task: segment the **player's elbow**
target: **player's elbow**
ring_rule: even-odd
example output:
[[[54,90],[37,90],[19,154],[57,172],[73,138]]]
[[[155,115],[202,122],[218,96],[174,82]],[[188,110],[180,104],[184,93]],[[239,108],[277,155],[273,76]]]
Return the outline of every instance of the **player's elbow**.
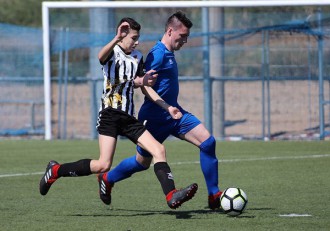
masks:
[[[98,55],[98,58],[100,63],[104,63],[105,61],[105,60],[102,54],[101,55],[101,51]]]

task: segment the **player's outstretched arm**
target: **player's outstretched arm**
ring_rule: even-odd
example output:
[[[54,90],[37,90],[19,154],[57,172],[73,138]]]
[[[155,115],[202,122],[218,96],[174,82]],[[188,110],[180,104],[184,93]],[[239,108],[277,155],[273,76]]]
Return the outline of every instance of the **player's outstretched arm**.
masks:
[[[152,101],[165,110],[168,111],[173,119],[179,119],[182,117],[182,113],[180,111],[177,107],[174,107],[165,102],[158,94],[158,93],[154,91],[151,87],[145,86],[143,87],[141,87],[141,89],[144,95],[145,95]]]
[[[113,49],[117,43],[121,41],[122,39],[126,37],[129,32],[130,28],[128,22],[124,22],[118,27],[116,36],[107,44],[100,50],[98,54],[98,58],[101,63],[104,63],[106,59],[107,59],[109,55],[113,50]]]

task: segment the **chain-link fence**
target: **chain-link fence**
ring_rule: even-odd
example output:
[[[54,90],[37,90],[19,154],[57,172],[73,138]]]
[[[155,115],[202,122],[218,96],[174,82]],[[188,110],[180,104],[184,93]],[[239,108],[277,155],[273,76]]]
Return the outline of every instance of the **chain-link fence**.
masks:
[[[320,67],[323,72],[323,95],[326,102],[330,97],[330,64],[326,61],[330,59],[329,26],[329,8],[304,7],[286,8],[247,8],[211,9],[208,13],[208,32],[202,22],[203,10],[196,8],[182,8],[194,23],[188,42],[181,50],[175,53],[179,65],[180,81],[180,92],[179,103],[187,110],[192,112],[204,122],[211,119],[211,129],[216,137],[223,139],[276,139],[319,139],[319,98],[320,94],[319,77]],[[145,56],[154,43],[161,38],[167,17],[176,10],[163,8],[150,10],[146,18],[146,9],[58,9],[50,11],[51,79],[52,137],[62,139],[75,139],[96,138],[95,126],[102,81],[101,67],[98,63],[97,51],[113,37],[116,25],[120,18],[127,16],[135,18],[142,26],[139,49]],[[42,28],[29,28],[4,24],[0,24],[0,137],[43,137],[45,131],[44,124],[44,97],[42,51]],[[209,99],[205,93],[205,73],[207,73],[212,86]],[[330,108],[325,104],[324,116],[325,126],[330,124]],[[137,90],[135,96],[137,110],[140,106],[144,96]],[[205,105],[211,103],[212,111],[208,111]],[[321,20],[316,19],[321,11]],[[214,22],[215,17],[220,21]]]

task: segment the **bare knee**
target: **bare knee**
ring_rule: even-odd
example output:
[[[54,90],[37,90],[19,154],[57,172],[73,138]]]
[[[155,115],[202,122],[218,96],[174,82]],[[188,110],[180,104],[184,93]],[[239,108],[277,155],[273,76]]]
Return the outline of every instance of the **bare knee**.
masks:
[[[162,144],[160,144],[156,146],[153,154],[154,160],[156,162],[166,162],[166,153],[165,146]]]
[[[165,156],[166,154],[165,146],[162,144],[160,144],[156,146],[155,149],[155,154],[159,156]]]

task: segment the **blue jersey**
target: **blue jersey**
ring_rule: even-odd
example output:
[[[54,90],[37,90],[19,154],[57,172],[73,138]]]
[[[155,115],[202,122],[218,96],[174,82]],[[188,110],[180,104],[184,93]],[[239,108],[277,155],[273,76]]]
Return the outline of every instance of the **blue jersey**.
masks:
[[[179,92],[178,69],[174,53],[168,50],[162,42],[158,41],[155,45],[150,51],[146,58],[145,65],[146,71],[153,69],[158,72],[158,76],[157,81],[153,87],[153,88],[158,94],[162,99],[170,105],[178,108],[182,110],[177,101]],[[150,101],[146,96],[144,102],[139,112],[139,117],[150,120],[154,119],[158,120],[161,119],[170,119],[171,117],[169,113],[155,103]]]
[[[171,135],[179,138],[181,134],[186,134],[201,123],[200,120],[190,113],[182,109],[177,102],[179,92],[178,69],[174,54],[174,53],[166,49],[165,45],[159,41],[151,50],[147,56],[145,63],[146,70],[156,70],[158,73],[157,83],[152,87],[160,96],[162,99],[170,105],[178,108],[184,116],[177,120],[172,118],[170,114],[164,109],[146,97],[142,105],[137,118],[142,122],[146,122],[145,126],[149,132],[153,135],[155,139],[161,143]],[[138,146],[137,150],[141,155],[150,157],[152,155]]]

